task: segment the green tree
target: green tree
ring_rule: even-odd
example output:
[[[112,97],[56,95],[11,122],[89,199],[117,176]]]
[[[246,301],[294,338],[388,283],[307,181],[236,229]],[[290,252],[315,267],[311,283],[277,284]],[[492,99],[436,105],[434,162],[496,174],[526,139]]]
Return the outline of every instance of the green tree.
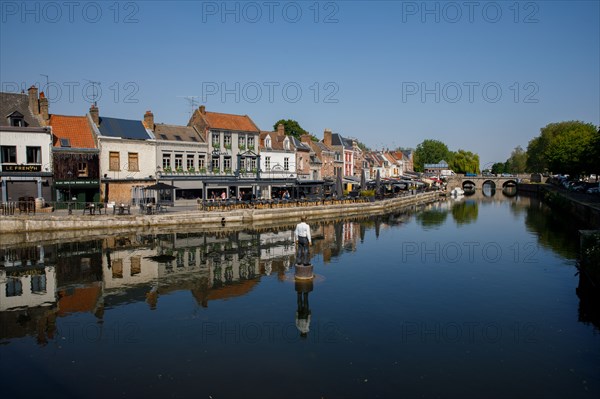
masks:
[[[508,165],[506,172],[513,173],[524,173],[527,169],[527,154],[521,146],[517,146],[512,152],[510,156],[507,161]]]
[[[496,174],[501,174],[505,172],[505,168],[504,170],[505,165],[504,163],[498,162],[493,164],[491,169],[491,173]]]
[[[529,170],[540,172],[549,170],[555,173],[565,173],[573,175],[579,175],[583,173],[591,173],[590,170],[598,168],[598,153],[596,149],[598,145],[598,136],[597,127],[592,124],[578,121],[565,121],[567,122],[551,123],[541,129],[540,135],[529,142],[527,153],[528,158],[527,165]]]
[[[416,147],[414,158],[414,170],[421,173],[424,169],[424,163],[437,163],[443,160],[449,161],[451,154],[446,144],[438,140],[426,139]]]
[[[295,137],[298,139],[304,134],[309,134],[301,127],[297,121],[290,119],[286,120],[280,119],[282,120],[277,121],[273,126],[274,131],[276,131],[279,124],[284,124],[285,134]]]
[[[457,173],[479,173],[479,155],[471,152],[460,149],[457,152],[453,153],[450,159],[449,164],[450,168]]]

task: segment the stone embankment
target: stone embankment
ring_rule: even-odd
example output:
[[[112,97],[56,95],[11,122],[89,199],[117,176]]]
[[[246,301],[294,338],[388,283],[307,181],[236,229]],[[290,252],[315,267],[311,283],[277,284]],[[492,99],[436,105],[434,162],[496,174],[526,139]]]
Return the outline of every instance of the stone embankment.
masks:
[[[521,195],[529,193],[538,197],[545,203],[558,212],[564,212],[596,229],[600,228],[600,203],[597,197],[582,193],[575,193],[567,191],[549,184],[529,184],[519,183],[517,187],[518,193]]]
[[[70,230],[102,230],[111,229],[118,230],[142,227],[169,226],[179,225],[190,226],[216,227],[237,225],[242,226],[271,221],[299,220],[300,216],[306,216],[310,221],[322,218],[363,216],[383,214],[408,206],[432,202],[439,198],[439,192],[428,192],[418,194],[371,202],[345,203],[330,205],[317,205],[264,209],[244,209],[224,211],[178,211],[176,207],[164,214],[152,215],[133,214],[129,215],[57,215],[49,214],[5,216],[0,216],[0,234],[16,234],[28,232],[52,232]]]

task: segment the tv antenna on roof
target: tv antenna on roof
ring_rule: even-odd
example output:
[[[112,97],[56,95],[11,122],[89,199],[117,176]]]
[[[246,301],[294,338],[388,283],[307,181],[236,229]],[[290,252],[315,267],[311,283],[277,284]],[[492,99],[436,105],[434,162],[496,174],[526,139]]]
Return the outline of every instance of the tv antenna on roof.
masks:
[[[197,98],[200,96],[178,96],[176,97],[184,98],[186,99],[190,107],[189,117],[191,118],[192,115],[196,107],[199,103],[196,99]]]
[[[102,83],[101,82],[88,80],[89,79],[85,79],[86,81],[92,85],[92,97],[93,105],[97,105],[97,101],[98,95],[96,87],[97,84],[98,86]],[[87,89],[85,92],[86,96],[87,94]]]
[[[47,91],[49,84],[49,76],[45,74],[40,74],[40,76],[42,76],[46,78],[46,85],[45,87]]]

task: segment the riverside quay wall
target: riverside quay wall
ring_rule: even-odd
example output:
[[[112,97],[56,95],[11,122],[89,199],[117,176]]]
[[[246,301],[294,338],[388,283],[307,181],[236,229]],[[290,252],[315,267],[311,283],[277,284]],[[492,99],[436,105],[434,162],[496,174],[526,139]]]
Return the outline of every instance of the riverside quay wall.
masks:
[[[586,194],[570,195],[558,188],[548,184],[527,184],[519,183],[517,190],[520,195],[527,194],[534,195],[554,209],[566,212],[574,217],[587,224],[591,227],[596,229],[600,228],[600,203],[588,203],[584,202],[589,198]],[[583,199],[578,199],[579,196]]]
[[[305,216],[310,220],[324,218],[362,216],[384,214],[403,207],[436,201],[441,195],[437,192],[427,192],[417,194],[371,202],[344,203],[328,205],[314,205],[278,208],[255,209],[257,208],[222,211],[204,211],[200,210],[182,211],[173,210],[162,214],[152,215],[135,214],[129,215],[65,215],[39,214],[31,216],[0,216],[0,234],[11,234],[27,232],[53,232],[65,230],[90,230],[94,231],[112,229],[118,230],[138,227],[169,226],[175,225],[216,227],[227,226],[241,226],[270,221],[299,220],[301,216]]]

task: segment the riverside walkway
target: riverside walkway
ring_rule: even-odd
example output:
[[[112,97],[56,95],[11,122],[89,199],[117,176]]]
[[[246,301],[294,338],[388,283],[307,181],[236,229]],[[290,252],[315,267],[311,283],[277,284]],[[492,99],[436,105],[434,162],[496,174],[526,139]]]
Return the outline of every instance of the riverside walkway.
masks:
[[[162,213],[149,215],[140,213],[138,208],[131,208],[131,214],[98,213],[94,215],[77,213],[70,214],[65,210],[59,210],[54,212],[20,215],[0,216],[0,234],[18,234],[32,232],[53,232],[67,230],[89,231],[109,233],[113,230],[141,227],[166,226],[200,226],[220,228],[224,226],[241,226],[274,221],[299,220],[300,216],[305,216],[310,220],[332,217],[364,216],[381,214],[408,206],[432,202],[439,198],[440,192],[433,191],[372,201],[337,200],[339,201],[312,202],[289,204],[279,204],[269,207],[258,207],[224,210],[216,208],[199,209],[195,206],[175,206]]]

